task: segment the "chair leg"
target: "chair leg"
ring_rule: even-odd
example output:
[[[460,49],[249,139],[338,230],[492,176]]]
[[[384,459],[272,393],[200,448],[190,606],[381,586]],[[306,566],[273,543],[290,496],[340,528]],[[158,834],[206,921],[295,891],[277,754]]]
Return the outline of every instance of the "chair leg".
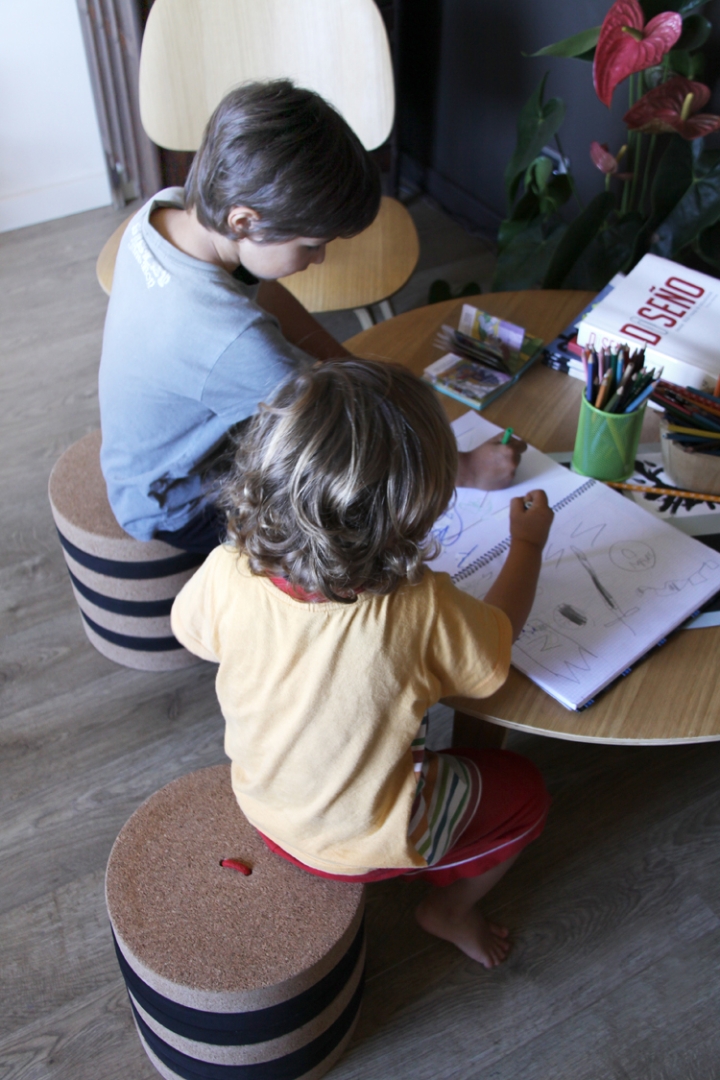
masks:
[[[360,322],[363,331],[372,328],[375,324],[371,311],[367,306],[353,309]]]
[[[393,318],[395,314],[391,303],[389,299],[387,299],[382,301],[377,305],[384,321]]]

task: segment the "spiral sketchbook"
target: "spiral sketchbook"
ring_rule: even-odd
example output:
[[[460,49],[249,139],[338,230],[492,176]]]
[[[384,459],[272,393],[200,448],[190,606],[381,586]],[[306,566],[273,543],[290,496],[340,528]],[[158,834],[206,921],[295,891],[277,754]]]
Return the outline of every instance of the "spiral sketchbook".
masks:
[[[510,545],[508,513],[511,498],[543,487],[555,514],[544,556],[535,600],[529,619],[513,647],[512,664],[568,709],[581,709],[720,590],[720,555],[603,484],[571,472],[530,446],[523,456],[513,486],[495,493],[459,488],[455,501],[433,528],[443,551],[430,565],[434,570],[447,572],[461,589],[482,600],[496,579]],[[466,413],[453,424],[460,450],[469,450],[502,430],[474,413]]]

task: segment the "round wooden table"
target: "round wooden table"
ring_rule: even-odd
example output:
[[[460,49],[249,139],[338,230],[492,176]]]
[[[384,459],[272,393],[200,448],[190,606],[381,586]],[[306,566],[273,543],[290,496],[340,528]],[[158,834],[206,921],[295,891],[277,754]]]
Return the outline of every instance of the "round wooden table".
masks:
[[[513,668],[503,688],[490,698],[479,700],[461,698],[446,701],[461,714],[510,728],[581,741],[626,744],[664,744],[720,740],[720,681],[716,669],[720,660],[720,627],[675,633],[665,646],[637,665],[631,676],[607,690],[591,708],[580,713],[567,710]],[[482,414],[501,427],[510,425],[527,441],[547,452],[573,449],[581,394],[581,382],[539,364]],[[359,357],[399,361],[419,374],[439,354],[433,343],[439,327],[453,319],[464,301],[450,301],[408,312],[357,335],[344,344]],[[592,299],[593,293],[570,291],[531,291],[490,294],[473,299],[482,309],[520,325],[549,342]],[[659,414],[648,411],[640,441],[651,442],[659,440]],[[466,411],[465,406],[441,394],[448,417],[452,420]]]

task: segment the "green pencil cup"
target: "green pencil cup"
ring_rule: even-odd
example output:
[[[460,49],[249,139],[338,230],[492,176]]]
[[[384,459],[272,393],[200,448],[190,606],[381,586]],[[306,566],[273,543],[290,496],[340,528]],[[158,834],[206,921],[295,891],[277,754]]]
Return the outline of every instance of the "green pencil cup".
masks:
[[[605,481],[623,481],[632,474],[645,412],[645,404],[630,413],[622,414],[609,413],[597,409],[582,397],[576,438],[572,461],[572,470],[577,473]]]

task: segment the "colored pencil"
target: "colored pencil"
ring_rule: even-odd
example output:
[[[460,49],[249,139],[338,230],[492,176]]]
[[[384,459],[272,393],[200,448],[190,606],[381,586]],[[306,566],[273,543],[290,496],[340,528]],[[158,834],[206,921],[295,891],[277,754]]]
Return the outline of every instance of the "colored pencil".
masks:
[[[639,491],[648,494],[668,495],[680,498],[688,498],[703,501],[720,503],[720,495],[711,495],[671,488],[648,486],[623,482],[605,481],[608,486],[621,490]]]

